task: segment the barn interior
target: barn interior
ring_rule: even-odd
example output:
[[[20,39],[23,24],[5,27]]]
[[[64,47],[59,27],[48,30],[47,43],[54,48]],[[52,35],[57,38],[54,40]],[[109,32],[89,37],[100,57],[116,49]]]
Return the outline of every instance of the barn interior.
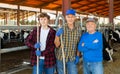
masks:
[[[110,51],[108,51],[107,55],[111,54],[110,55],[110,57],[109,57],[103,61],[104,65],[104,74],[120,74],[120,29],[120,18],[117,17],[120,16],[120,1],[118,0],[4,0],[0,0],[0,32],[2,32],[5,33],[3,41],[2,38],[2,33],[0,35],[0,74],[32,74],[32,67],[30,64],[30,50],[24,43],[24,39],[23,32],[27,32],[28,34],[31,30],[32,32],[33,27],[37,26],[38,22],[38,15],[42,12],[48,12],[49,15],[51,15],[50,24],[54,29],[57,29],[58,25],[57,27],[58,24],[62,25],[62,23],[64,23],[63,17],[65,16],[65,11],[70,8],[75,9],[77,12],[76,17],[77,15],[77,22],[78,20],[80,24],[84,33],[85,29],[84,27],[86,19],[86,18],[91,17],[95,18],[97,20],[98,26],[98,30],[102,32],[104,35],[108,43],[113,51],[113,54],[110,53]],[[117,36],[116,40],[109,39],[109,35],[108,30],[110,29],[116,33],[116,29],[117,31],[118,29],[119,33]],[[80,62],[78,66],[79,72],[79,74],[82,74],[82,62],[80,59]]]

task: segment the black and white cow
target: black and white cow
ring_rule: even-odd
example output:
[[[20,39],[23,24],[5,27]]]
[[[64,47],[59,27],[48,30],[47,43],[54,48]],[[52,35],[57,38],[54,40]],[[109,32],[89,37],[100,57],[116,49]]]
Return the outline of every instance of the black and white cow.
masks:
[[[4,40],[7,40],[8,38],[8,33],[5,33],[0,31],[0,35],[1,43],[0,41],[1,48],[3,48],[3,44]]]
[[[113,61],[112,57],[113,51],[113,50],[110,46],[108,42],[106,40],[105,36],[103,34],[103,59],[110,62],[111,61]]]
[[[109,33],[109,39],[114,40],[112,41],[120,43],[120,34],[119,30],[114,30],[116,31],[110,30]]]
[[[24,43],[24,41],[27,37],[29,35],[30,31],[22,30],[21,31],[21,32],[17,34],[17,39],[20,39],[22,43],[23,41]]]
[[[3,41],[4,33],[2,32],[0,32],[0,45],[2,49],[3,47]]]
[[[29,35],[30,31],[22,30],[21,31],[21,32],[14,31],[6,32],[0,31],[0,40],[1,38],[0,42],[1,48],[4,48],[4,43],[7,43],[9,41],[17,41],[15,40],[19,41],[24,42],[24,41],[27,37]]]
[[[16,35],[15,31],[11,31],[10,34],[10,39],[16,39]]]

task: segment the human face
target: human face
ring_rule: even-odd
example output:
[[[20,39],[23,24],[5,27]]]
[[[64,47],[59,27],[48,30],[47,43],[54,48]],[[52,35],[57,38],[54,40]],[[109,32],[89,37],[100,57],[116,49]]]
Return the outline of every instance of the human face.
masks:
[[[74,15],[70,14],[68,15],[66,15],[66,20],[68,24],[73,24],[75,20],[76,19]]]
[[[40,21],[39,19],[41,26],[47,26],[48,25],[48,21],[50,21],[46,18],[48,17],[40,17]]]
[[[96,29],[96,24],[93,22],[87,22],[86,24],[86,28],[89,33],[94,33]]]

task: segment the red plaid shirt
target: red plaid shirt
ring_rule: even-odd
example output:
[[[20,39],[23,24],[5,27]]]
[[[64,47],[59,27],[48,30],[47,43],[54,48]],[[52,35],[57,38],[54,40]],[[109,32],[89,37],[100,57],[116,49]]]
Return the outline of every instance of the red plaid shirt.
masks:
[[[54,30],[50,27],[49,26],[50,30],[47,37],[46,44],[46,49],[43,51],[41,53],[42,56],[45,56],[45,67],[48,68],[54,66],[56,62],[55,53],[54,49],[55,49],[54,41],[55,37],[55,32],[56,34],[55,30]],[[30,46],[31,52],[31,63],[32,65],[36,65],[36,59],[37,61],[36,57],[37,58],[35,53],[36,49],[35,50],[34,45],[37,41],[37,28],[34,28],[33,30],[26,39],[25,43],[29,48]],[[42,27],[39,27],[39,33],[41,28]]]

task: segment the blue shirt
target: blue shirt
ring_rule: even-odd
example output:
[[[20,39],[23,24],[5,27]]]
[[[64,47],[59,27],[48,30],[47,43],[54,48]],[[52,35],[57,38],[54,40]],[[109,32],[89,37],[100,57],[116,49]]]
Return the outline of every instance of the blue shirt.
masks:
[[[103,56],[102,52],[103,46],[102,33],[98,32],[92,33],[94,34],[90,34],[87,32],[82,35],[78,45],[78,50],[83,53],[83,61],[88,62],[101,62],[103,59],[103,57],[102,54]]]

